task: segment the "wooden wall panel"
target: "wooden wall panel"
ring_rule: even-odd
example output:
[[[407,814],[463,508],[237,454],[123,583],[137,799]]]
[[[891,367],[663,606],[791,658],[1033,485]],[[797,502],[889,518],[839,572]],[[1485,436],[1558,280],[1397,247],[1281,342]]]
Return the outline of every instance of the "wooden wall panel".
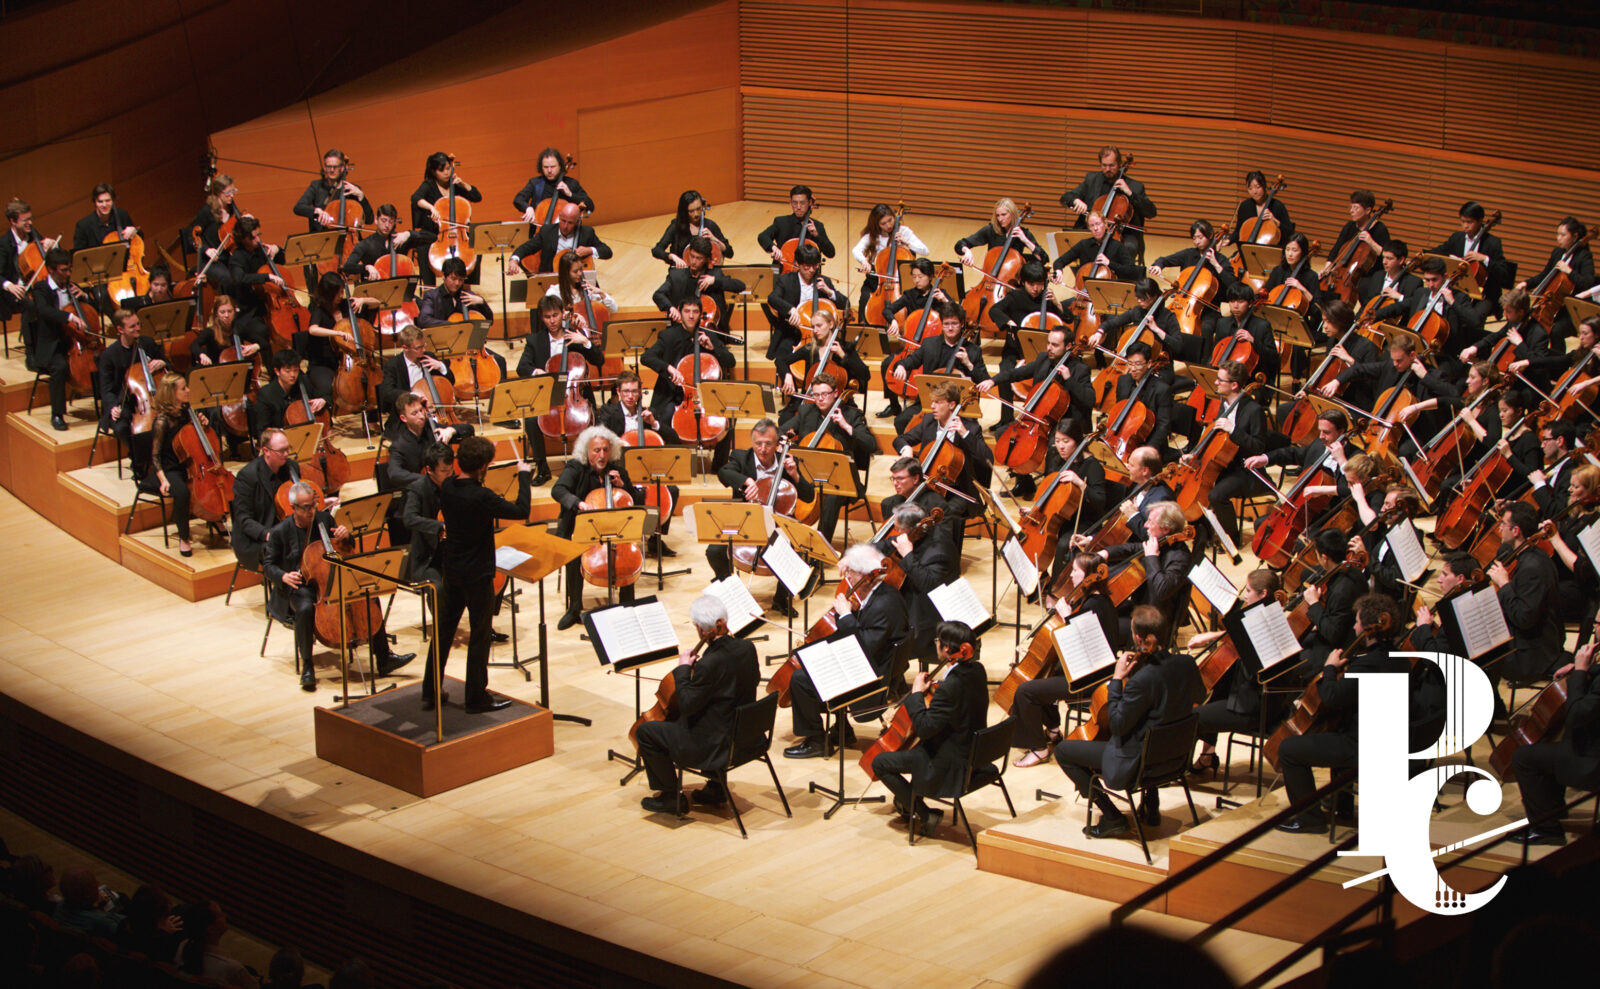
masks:
[[[1136,171],[1159,208],[1152,231],[1182,237],[1192,219],[1227,220],[1242,195],[1242,173],[1255,167],[1290,181],[1285,197],[1301,227],[1328,244],[1346,218],[1349,191],[1365,187],[1398,203],[1391,229],[1417,247],[1433,246],[1456,228],[1455,209],[1468,198],[1508,210],[1500,232],[1513,259],[1536,264],[1550,248],[1554,223],[1565,212],[1596,220],[1597,159],[1588,146],[1564,137],[1559,165],[1544,149],[1570,126],[1565,110],[1573,93],[1600,91],[1600,67],[1579,60],[1410,39],[1262,25],[980,3],[948,4],[895,0],[785,3],[743,0],[740,10],[746,196],[780,201],[793,181],[810,181],[826,201],[862,208],[903,197],[912,211],[982,219],[997,195],[1033,200],[1047,228],[1067,219],[1056,198],[1094,167],[1097,147],[1109,142],[1137,155]],[[827,25],[806,73],[792,72],[795,24]],[[919,154],[905,141],[919,126],[930,127]],[[1101,84],[1095,67],[1110,62],[1119,81]],[[1346,99],[1332,99],[1330,80],[1344,80]],[[1524,190],[1536,179],[1542,195],[1526,204]]]
[[[728,0],[668,22],[648,26],[613,40],[472,77],[379,86],[372,79],[336,89],[303,105],[271,114],[213,135],[225,168],[240,184],[240,197],[268,226],[269,235],[305,229],[291,208],[314,175],[320,151],[336,145],[357,163],[352,176],[374,203],[395,202],[409,227],[408,197],[421,181],[424,159],[435,150],[457,155],[462,177],[484,191],[484,204],[474,209],[473,220],[513,218],[512,199],[533,172],[538,151],[549,144],[577,158],[576,175],[597,202],[597,220],[607,222],[671,210],[687,174],[704,183],[700,190],[716,202],[740,198],[738,123],[736,2]],[[683,43],[686,37],[698,38],[697,70],[685,71]],[[635,131],[660,135],[640,142]]]

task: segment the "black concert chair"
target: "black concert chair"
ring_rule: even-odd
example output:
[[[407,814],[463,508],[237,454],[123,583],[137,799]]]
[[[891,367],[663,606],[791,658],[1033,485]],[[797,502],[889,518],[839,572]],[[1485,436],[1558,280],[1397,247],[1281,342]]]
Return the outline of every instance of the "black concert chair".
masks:
[[[1135,794],[1146,789],[1155,789],[1175,783],[1183,787],[1194,825],[1198,826],[1199,820],[1186,777],[1199,726],[1199,715],[1192,713],[1183,719],[1150,727],[1144,738],[1138,773],[1125,792],[1120,793],[1107,786],[1097,770],[1091,778],[1086,822],[1091,824],[1094,806],[1093,797],[1097,790],[1118,801],[1126,803],[1148,864],[1153,864]]]
[[[123,476],[123,458],[121,441],[116,436],[114,431],[106,428],[97,420],[94,440],[91,445],[87,466],[93,466],[100,439],[105,437],[110,439],[116,462],[119,481]]]
[[[164,549],[170,546],[169,529],[169,506],[167,497],[157,488],[153,491],[146,487],[145,479],[136,479],[136,496],[125,521],[124,534],[131,534],[131,525],[141,501],[148,502],[153,501],[159,505],[162,523]]]
[[[767,693],[755,702],[741,706],[735,712],[731,741],[726,758],[717,766],[701,768],[678,765],[678,791],[683,792],[683,774],[687,772],[721,784],[734,813],[742,838],[748,837],[737,802],[729,786],[728,774],[734,769],[758,760],[766,764],[787,816],[792,818],[792,812],[770,757],[779,694]],[[680,819],[688,817],[686,810],[679,815]]]
[[[961,798],[989,786],[999,786],[1011,817],[1017,816],[1003,777],[1008,763],[1016,719],[1008,717],[975,733],[970,751],[960,792],[952,795],[929,795],[924,799],[952,803],[954,815],[960,819],[966,830],[975,855],[976,851],[975,836]],[[908,842],[914,844],[916,839],[916,829],[911,826],[911,808],[907,808]]]
[[[225,596],[225,606],[231,602],[231,595],[235,589],[238,576],[242,572],[255,573],[259,575],[261,571],[256,568],[246,568],[242,566],[242,562],[236,559],[236,564],[231,576],[229,586]],[[262,582],[264,593],[264,604],[266,596],[266,580],[263,575]]]

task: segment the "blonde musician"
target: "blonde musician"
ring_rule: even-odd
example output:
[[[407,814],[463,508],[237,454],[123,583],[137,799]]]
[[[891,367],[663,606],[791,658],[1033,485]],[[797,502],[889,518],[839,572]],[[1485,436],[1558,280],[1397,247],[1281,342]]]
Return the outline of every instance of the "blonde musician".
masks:
[[[1010,198],[1002,198],[996,201],[990,221],[973,233],[955,242],[954,249],[961,257],[964,265],[977,266],[981,260],[974,255],[974,248],[993,248],[1006,244],[1008,239],[1025,260],[1034,260],[1047,265],[1049,257],[1029,230],[1019,224],[1020,212]]]
[[[688,613],[700,639],[693,651],[680,654],[680,663],[668,675],[675,679],[676,718],[665,721],[650,721],[639,725],[635,736],[650,788],[657,794],[641,799],[642,809],[654,813],[685,813],[689,800],[678,790],[677,764],[698,769],[714,766],[726,755],[738,708],[754,702],[761,669],[754,645],[729,634],[727,610],[720,600],[704,594],[692,602]],[[691,796],[696,804],[719,807],[727,802],[725,782],[714,778]]]
[[[979,659],[980,642],[970,627],[960,622],[945,621],[938,624],[936,633],[938,662],[949,668],[930,697],[931,675],[918,672],[904,703],[917,744],[900,750],[880,752],[872,761],[873,773],[892,794],[895,815],[925,835],[938,827],[943,811],[927,806],[924,797],[948,798],[960,795],[974,738],[987,724],[988,696],[986,671]]]

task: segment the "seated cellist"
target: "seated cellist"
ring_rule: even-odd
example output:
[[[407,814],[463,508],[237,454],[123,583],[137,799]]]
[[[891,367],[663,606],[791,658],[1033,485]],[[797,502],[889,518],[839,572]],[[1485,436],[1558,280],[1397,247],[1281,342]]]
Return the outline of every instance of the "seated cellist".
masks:
[[[1568,693],[1563,718],[1564,728],[1560,739],[1522,746],[1515,751],[1511,764],[1529,826],[1515,834],[1515,839],[1527,845],[1565,845],[1567,840],[1559,815],[1569,786],[1591,791],[1600,786],[1600,749],[1595,730],[1600,720],[1600,679],[1590,673],[1597,646],[1593,641],[1578,649],[1573,661],[1555,672],[1554,677],[1566,676]]]
[[[811,481],[800,471],[792,454],[779,455],[780,434],[776,422],[765,417],[751,426],[748,447],[734,450],[718,472],[718,480],[731,490],[733,498],[753,503],[759,502],[757,481],[786,479],[793,485],[798,499],[809,502],[816,491]],[[733,566],[726,546],[713,543],[707,546],[705,556],[716,580],[720,580],[732,574]],[[793,607],[791,594],[782,582],[778,580],[773,600],[773,610],[790,617],[798,617],[799,613]]]
[[[1248,635],[1243,629],[1240,616],[1244,608],[1263,602],[1279,590],[1281,581],[1275,572],[1263,567],[1248,574],[1240,596],[1222,618],[1222,629],[1196,634],[1186,645],[1191,652],[1227,636],[1238,653],[1238,658],[1211,689],[1211,700],[1198,707],[1200,752],[1191,768],[1193,773],[1214,772],[1220,767],[1215,745],[1219,732],[1240,732],[1253,735],[1260,729],[1262,703],[1270,704],[1265,723],[1272,726],[1290,696],[1286,691],[1264,695],[1258,676],[1262,667]]]
[[[930,333],[916,351],[907,356],[892,372],[896,380],[906,380],[913,372],[964,377],[981,386],[991,378],[984,360],[980,340],[963,340],[963,332],[967,329],[963,310],[955,303],[935,303],[941,323],[937,334]],[[909,397],[907,406],[895,416],[894,424],[897,432],[903,432],[923,411],[919,397]]]
[[[277,618],[293,623],[297,657],[301,670],[301,688],[314,692],[316,681],[312,655],[315,631],[315,613],[319,588],[300,571],[304,550],[314,541],[320,539],[319,526],[327,529],[332,539],[343,540],[349,536],[349,529],[335,523],[331,514],[319,509],[314,487],[304,482],[297,482],[289,491],[291,514],[269,530],[262,562],[263,576],[276,591],[268,600]],[[392,654],[382,625],[372,631],[369,646],[380,677],[388,675],[412,660],[416,654]]]
[[[864,474],[877,450],[876,441],[863,413],[852,398],[838,402],[839,384],[831,374],[822,373],[815,376],[809,394],[793,416],[779,424],[780,434],[793,436],[795,445],[800,446],[819,429],[826,428],[826,435],[839,443],[852,462],[855,492],[823,495],[818,530],[825,539],[831,542],[842,508],[856,498],[865,498]]]
[[[986,726],[988,702],[987,676],[979,658],[979,638],[963,622],[939,622],[937,630],[937,654],[939,662],[950,666],[930,698],[927,693],[932,681],[928,673],[918,672],[905,703],[918,744],[902,750],[879,753],[872,761],[873,773],[893,795],[894,814],[925,834],[937,828],[943,811],[928,807],[923,798],[958,795],[964,783],[968,758],[975,734]]]
[[[987,487],[992,477],[993,451],[983,437],[978,421],[960,415],[963,396],[961,387],[952,383],[934,389],[930,396],[931,414],[923,417],[920,424],[896,437],[892,445],[903,456],[915,456],[920,448],[940,438],[959,447],[964,456],[961,470],[957,476],[946,480],[951,489],[948,499],[956,546],[959,555],[964,539],[966,520],[982,511],[975,486],[981,484]]]
[[[1214,381],[1221,404],[1217,417],[1207,428],[1226,432],[1237,449],[1233,462],[1222,468],[1208,495],[1209,507],[1227,538],[1237,545],[1240,539],[1240,526],[1233,499],[1247,497],[1264,489],[1263,483],[1240,462],[1264,451],[1266,444],[1266,417],[1263,408],[1244,390],[1249,378],[1245,365],[1238,361],[1227,361],[1217,370]],[[1196,454],[1186,453],[1179,460],[1186,465],[1192,463]]]
[[[1133,783],[1140,764],[1144,737],[1152,727],[1186,718],[1205,695],[1197,668],[1187,657],[1170,652],[1164,643],[1168,617],[1157,607],[1143,604],[1132,611],[1129,640],[1134,648],[1119,655],[1108,689],[1107,714],[1109,737],[1090,741],[1066,740],[1055,746],[1055,759],[1081,795],[1088,796],[1091,777],[1097,770],[1110,788],[1125,788]],[[1095,790],[1094,803],[1101,813],[1101,820],[1084,828],[1085,835],[1097,839],[1117,836],[1129,830],[1129,822],[1102,790]],[[1146,824],[1160,824],[1159,790],[1145,789],[1137,811]]]
[[[138,362],[138,351],[144,354],[152,375],[166,368],[165,354],[152,339],[141,334],[141,325],[136,314],[119,308],[113,313],[112,320],[118,338],[102,350],[97,360],[98,380],[102,398],[101,430],[112,432],[119,441],[128,445],[130,452],[130,468],[136,477],[147,473],[149,468],[151,435],[149,431],[134,435],[132,427],[135,409],[135,395],[126,386],[127,375],[131,367]]]
[[[1035,678],[1016,687],[1011,714],[1017,725],[1012,744],[1025,751],[1013,762],[1018,768],[1027,768],[1045,761],[1061,738],[1059,703],[1084,696],[1084,688],[1074,689],[1057,662],[1050,674]],[[1112,650],[1116,649],[1122,640],[1115,608],[1106,594],[1103,580],[1095,575],[1103,562],[1095,554],[1078,553],[1072,559],[1070,567],[1063,569],[1052,587],[1048,605],[1067,621],[1086,612],[1095,616]],[[1035,634],[1051,634],[1048,627]]]
[[[1113,575],[1122,568],[1117,566],[1139,555],[1144,562],[1144,579],[1129,600],[1134,604],[1153,604],[1165,614],[1173,615],[1176,624],[1188,624],[1184,601],[1189,585],[1188,576],[1192,559],[1190,547],[1178,538],[1187,523],[1182,509],[1173,501],[1146,503],[1143,514],[1146,535],[1142,540],[1115,545],[1098,551],[1098,555],[1112,565]],[[1086,548],[1092,540],[1088,534],[1073,537],[1075,547]],[[1170,641],[1173,628],[1165,626],[1163,641]]]

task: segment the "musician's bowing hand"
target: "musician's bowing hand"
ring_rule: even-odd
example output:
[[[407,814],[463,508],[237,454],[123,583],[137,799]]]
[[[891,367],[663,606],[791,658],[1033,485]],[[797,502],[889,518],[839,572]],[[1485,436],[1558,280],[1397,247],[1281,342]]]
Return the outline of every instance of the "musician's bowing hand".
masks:
[[[618,487],[624,486],[624,480],[618,470],[612,469],[608,473],[612,485]]]
[[[977,387],[980,393],[985,396],[989,395],[994,387],[994,382],[992,379],[977,383]],[[902,371],[897,366],[896,373],[898,374]]]
[[[1416,625],[1420,627],[1432,624],[1433,618],[1431,611],[1427,606],[1419,606],[1416,611]]]
[[[1089,336],[1087,342],[1092,347],[1098,347],[1102,342],[1104,338],[1104,334],[1102,330],[1097,330]]]
[[[715,281],[715,277],[708,273],[699,276],[696,283],[701,292],[706,292]]]
[[[533,464],[519,457],[517,461],[517,470],[521,473],[530,473],[533,469]]]
[[[834,608],[838,615],[842,617],[851,613],[851,606],[847,597],[842,593],[836,595],[834,601]]]
[[[1191,637],[1187,644],[1186,648],[1191,650],[1201,648],[1219,639],[1227,633],[1225,631],[1217,630],[1197,634]]]
[[[439,430],[436,435],[437,441],[448,444],[455,438],[456,430],[454,426],[446,426]]]
[[[1083,549],[1091,544],[1092,539],[1088,534],[1074,534],[1071,539],[1071,545],[1076,549]]]
[[[1504,587],[1509,581],[1510,575],[1503,562],[1497,560],[1487,569],[1487,575],[1497,588]]]
[[[898,381],[906,381],[907,373],[903,366],[897,364],[892,374],[893,378]]]
[[[1268,465],[1268,457],[1263,454],[1248,457],[1244,460],[1243,464],[1246,468],[1259,469]]]
[[[908,535],[901,533],[893,537],[891,543],[896,549],[902,557],[908,557],[912,552],[914,547]]]
[[[1078,487],[1083,488],[1087,486],[1085,480],[1074,471],[1070,469],[1063,469],[1060,474],[1060,478],[1063,482],[1072,484]]]
[[[1147,274],[1152,278],[1159,277],[1162,269],[1156,265],[1152,264],[1147,267]]]
[[[1324,666],[1336,669],[1341,669],[1347,665],[1348,660],[1344,655],[1344,650],[1340,649],[1336,649],[1329,654],[1325,662]]]
[[[1421,410],[1419,402],[1407,405],[1400,409],[1396,417],[1400,421],[1405,422],[1414,419]]]
[[[1332,380],[1318,388],[1318,393],[1325,397],[1331,398],[1335,396],[1339,385],[1337,380]]]
[[[799,311],[798,309],[792,309],[788,315],[787,320],[790,324],[796,327],[801,327],[802,323]]]
[[[915,693],[924,693],[928,687],[929,676],[927,672],[919,672],[914,676],[911,691]]]
[[[743,495],[746,501],[753,502],[758,499],[756,482],[752,479],[747,478],[744,483],[743,491]]]
[[[796,386],[794,377],[792,373],[785,373],[781,389],[782,393],[786,395],[794,395]]]
[[[1119,654],[1115,667],[1113,675],[1113,679],[1123,681],[1127,679],[1135,658],[1133,653],[1125,652]]]

